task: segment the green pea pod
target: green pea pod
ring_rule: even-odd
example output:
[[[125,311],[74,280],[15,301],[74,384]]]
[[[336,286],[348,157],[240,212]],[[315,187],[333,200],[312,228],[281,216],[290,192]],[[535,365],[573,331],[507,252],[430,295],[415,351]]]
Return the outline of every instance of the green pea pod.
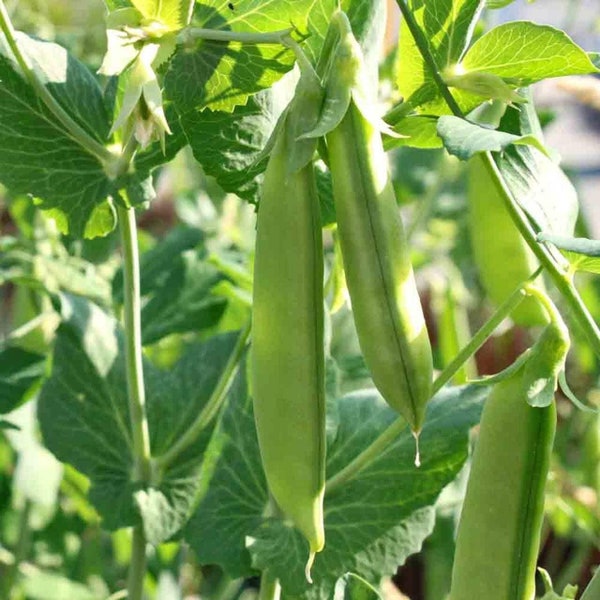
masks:
[[[432,365],[431,348],[401,220],[389,173],[380,133],[357,105],[353,98],[340,124],[327,135],[330,165],[340,241],[346,278],[361,349],[376,386],[387,402],[404,416],[416,435],[422,429],[426,404],[431,395]]]
[[[475,156],[468,162],[468,176],[469,224],[474,257],[484,289],[493,303],[499,306],[523,282],[539,267],[539,263],[514,224],[504,205],[502,197],[487,171],[481,156]],[[511,315],[516,324],[524,326],[544,325],[548,323],[548,315],[535,297],[526,297]],[[536,283],[540,288],[544,286],[540,278]]]
[[[555,402],[544,408],[533,408],[527,402],[522,368],[496,385],[485,404],[458,531],[450,600],[533,600],[535,592],[535,573],[544,508],[544,491],[551,455],[556,424]]]
[[[324,546],[323,503],[325,479],[325,426],[323,290],[323,254],[319,206],[315,176],[311,160],[315,144],[296,141],[298,125],[306,116],[305,104],[297,102],[287,114],[278,134],[265,174],[258,214],[253,296],[252,395],[261,456],[269,488],[280,509],[308,540],[311,552],[307,572],[314,557]]]

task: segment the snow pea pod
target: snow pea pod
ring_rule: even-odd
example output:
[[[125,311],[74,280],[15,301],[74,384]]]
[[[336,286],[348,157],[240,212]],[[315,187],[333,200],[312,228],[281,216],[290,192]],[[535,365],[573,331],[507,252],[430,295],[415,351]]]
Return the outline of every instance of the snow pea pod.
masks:
[[[327,136],[327,142],[340,241],[349,294],[361,349],[375,385],[388,403],[405,417],[415,434],[422,429],[426,404],[431,395],[432,361],[431,348],[401,220],[389,173],[380,133],[352,98],[344,118]]]
[[[297,128],[307,113],[298,107],[291,109],[280,129],[266,169],[258,214],[253,295],[252,396],[262,462],[271,494],[284,514],[309,541],[311,558],[324,547],[323,504],[325,477],[325,418],[323,312],[323,256],[320,214],[316,183],[312,162],[313,142],[296,142]],[[298,156],[306,157],[298,162]]]
[[[475,156],[468,162],[468,182],[469,224],[474,258],[484,289],[493,303],[498,306],[539,267],[539,263],[516,227],[504,205],[503,200],[495,184],[490,177],[480,156]],[[511,315],[516,324],[524,326],[546,325],[549,321],[546,312],[535,297],[526,297]],[[536,285],[543,288],[542,278],[536,280]]]
[[[485,404],[458,531],[450,600],[532,600],[535,593],[535,572],[544,508],[544,491],[551,455],[556,424],[555,402],[544,408],[534,408],[527,403],[524,369],[522,368],[495,386]]]

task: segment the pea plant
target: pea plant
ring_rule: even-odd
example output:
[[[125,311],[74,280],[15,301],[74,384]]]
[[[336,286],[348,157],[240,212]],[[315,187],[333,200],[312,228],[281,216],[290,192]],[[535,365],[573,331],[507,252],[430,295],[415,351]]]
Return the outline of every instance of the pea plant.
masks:
[[[395,32],[383,0],[204,0],[105,0],[106,47],[102,60],[67,35],[48,41],[15,28],[28,19],[0,2],[0,199],[9,223],[0,237],[0,283],[5,289],[0,350],[0,591],[6,599],[206,598],[332,599],[392,598],[390,578],[413,555],[419,555],[422,585],[407,592],[425,600],[564,600],[600,598],[599,554],[600,419],[594,397],[600,348],[598,271],[600,250],[579,210],[577,194],[542,130],[552,116],[537,110],[530,86],[545,79],[599,73],[600,55],[583,49],[558,28],[524,21],[489,24],[510,0],[396,0],[402,18]]]

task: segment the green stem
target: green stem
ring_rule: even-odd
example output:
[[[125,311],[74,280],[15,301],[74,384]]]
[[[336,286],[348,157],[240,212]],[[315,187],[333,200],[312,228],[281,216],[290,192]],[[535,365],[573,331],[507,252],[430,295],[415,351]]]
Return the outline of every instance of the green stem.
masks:
[[[473,337],[452,362],[446,367],[433,384],[432,397],[436,394],[460,369],[465,362],[476,352],[504,319],[515,309],[525,296],[524,286],[539,276],[539,269],[534,275],[515,290]],[[329,494],[353,478],[362,470],[382,455],[386,448],[395,441],[398,436],[406,427],[406,422],[403,418],[399,417],[372,443],[341,470],[329,479],[326,483],[326,494]]]
[[[128,600],[142,600],[143,596],[144,583],[146,568],[146,540],[142,524],[133,527],[132,546],[132,553],[128,576]]]
[[[499,325],[504,321],[520,303],[526,295],[525,286],[539,276],[539,268],[535,274],[515,290],[498,308],[492,316],[475,334],[468,343],[450,363],[444,369],[434,382],[432,395],[434,395],[460,370],[464,363],[476,353]]]
[[[239,32],[227,30],[220,30],[191,27],[182,31],[179,35],[179,41],[184,44],[197,40],[202,40],[222,42],[236,42],[244,44],[284,44],[282,39],[292,33],[293,28],[264,33],[244,32]]]
[[[150,470],[150,440],[145,405],[145,394],[142,355],[141,312],[140,289],[139,258],[137,243],[137,229],[134,210],[121,207],[117,204],[118,217],[121,231],[124,279],[124,314],[125,348],[129,408],[132,432],[134,459],[134,479],[139,482],[149,482]]]
[[[448,106],[456,116],[464,117],[460,108],[444,81],[442,77],[432,53],[431,53],[428,41],[415,19],[411,10],[404,0],[397,0],[402,15],[419,51],[431,74],[441,94]]]
[[[575,319],[583,331],[596,354],[600,357],[600,330],[575,287],[571,277],[557,264],[546,246],[537,242],[537,235],[527,218],[524,214],[506,183],[491,154],[487,152],[482,156],[485,165],[501,192],[507,209],[520,233],[550,276],[554,284],[568,304]]]
[[[17,340],[25,336],[42,324],[43,324],[46,319],[55,314],[52,310],[48,312],[43,312],[22,325],[7,333],[1,341],[0,339],[0,349],[8,345],[12,341]]]
[[[250,323],[241,332],[231,355],[208,402],[187,430],[165,453],[154,460],[155,470],[162,472],[176,460],[179,455],[196,441],[201,433],[212,420],[218,411],[237,372],[238,366],[250,334]]]
[[[8,44],[20,68],[28,82],[48,109],[60,123],[72,139],[86,151],[95,157],[104,165],[113,161],[114,157],[108,149],[92,137],[79,125],[69,115],[62,107],[39,78],[29,61],[19,48],[16,39],[15,31],[3,1],[0,0],[0,29],[4,34]]]
[[[279,600],[281,595],[281,588],[278,580],[274,578],[269,575],[268,571],[264,571],[261,578],[260,592],[259,593],[258,600]]]
[[[490,152],[486,152],[481,155],[485,165],[502,195],[507,209],[516,226],[528,245],[549,274],[554,284],[567,302],[575,319],[579,324],[596,354],[600,356],[600,330],[588,310],[568,274],[558,266],[550,252],[543,244],[539,244],[534,230],[507,185]],[[440,93],[455,116],[464,118],[464,114],[451,94],[440,73],[426,38],[404,0],[397,0],[402,14],[420,52],[438,88]]]
[[[600,565],[597,565],[595,573],[592,579],[584,591],[581,600],[597,600],[600,596]]]
[[[150,442],[148,425],[145,407],[145,397],[142,352],[140,284],[139,259],[137,241],[137,229],[134,210],[124,208],[117,203],[117,207],[122,243],[124,279],[124,314],[125,354],[129,409],[132,434],[134,459],[133,474],[134,481],[147,484],[150,479]],[[142,524],[133,527],[132,554],[128,579],[128,600],[141,600],[142,596],[146,566],[146,540]]]

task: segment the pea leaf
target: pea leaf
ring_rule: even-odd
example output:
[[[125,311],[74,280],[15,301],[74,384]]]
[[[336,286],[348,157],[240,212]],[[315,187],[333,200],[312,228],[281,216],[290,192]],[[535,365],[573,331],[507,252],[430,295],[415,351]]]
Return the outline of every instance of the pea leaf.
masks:
[[[38,414],[45,444],[58,459],[71,465],[91,479],[90,499],[102,517],[104,527],[111,530],[143,522],[149,543],[157,544],[175,534],[185,521],[201,483],[199,472],[202,458],[209,439],[211,427],[159,477],[146,487],[132,480],[133,457],[122,332],[115,320],[90,302],[74,297],[62,296],[63,321],[58,330],[54,353],[53,369],[40,394]],[[158,456],[170,448],[174,440],[180,438],[209,399],[236,343],[236,333],[213,337],[209,342],[189,346],[171,371],[164,373],[145,360],[146,396],[152,455]]]
[[[559,235],[571,235],[574,229],[578,211],[578,203],[577,194],[572,184],[557,164],[532,146],[508,147],[503,154],[496,158],[497,164],[507,185],[520,205],[537,225],[539,229]]]
[[[334,598],[337,600],[382,600],[380,595],[377,590],[361,577],[353,573],[348,573],[340,578],[336,584],[335,589],[335,594]]]
[[[261,175],[266,166],[266,160],[260,160],[262,151],[270,137],[283,110],[292,96],[293,88],[281,81],[275,87],[262,91],[248,99],[247,104],[235,108],[233,112],[219,111],[189,112],[181,116],[181,123],[188,137],[195,158],[203,167],[206,173],[213,176],[225,191],[236,193],[240,197],[253,203],[257,203]]]
[[[429,43],[429,48],[440,71],[459,61],[471,38],[473,26],[479,15],[481,4],[480,0],[438,0],[434,2],[428,2],[421,0],[409,0],[407,4]],[[420,112],[428,114],[444,114],[448,112],[446,105],[439,98],[439,92],[428,67],[427,67],[404,20],[400,28],[399,52],[402,59],[398,63],[398,69],[396,81],[400,92],[407,102],[416,107],[421,106]]]
[[[484,127],[460,118],[448,115],[439,117],[437,131],[449,153],[454,155],[463,160],[467,160],[479,152],[490,151],[501,152],[511,145],[530,145],[536,148],[542,153],[547,154],[545,147],[535,135],[517,135]]]
[[[79,145],[40,101],[31,87],[23,78],[0,37],[0,180],[11,192],[32,194],[41,208],[52,211],[62,231],[77,236],[93,237],[108,234],[115,226],[115,212],[107,201],[110,185],[100,162]],[[106,140],[110,126],[100,87],[86,67],[70,55],[60,45],[34,40],[20,33],[16,38],[22,52],[29,58],[38,76],[63,109],[93,138],[102,144]]]
[[[223,297],[213,294],[214,289],[225,278],[217,268],[206,261],[206,251],[202,244],[203,236],[199,230],[186,227],[180,227],[171,231],[165,239],[141,258],[141,292],[144,302],[141,314],[143,344],[155,343],[167,335],[192,331],[200,331],[211,327],[219,321],[225,310],[227,302]],[[119,270],[113,282],[113,296],[118,303],[123,303],[123,273]]]
[[[154,19],[159,21],[173,30],[180,29],[186,25],[194,0],[131,0],[131,3],[139,10],[142,15],[148,19]]]
[[[550,243],[560,250],[570,262],[571,268],[575,271],[585,271],[593,273],[600,274],[600,241],[584,238],[576,238],[554,235],[544,232],[538,234],[538,241]]]
[[[180,114],[180,122],[196,158],[207,174],[214,176],[219,184],[225,191],[232,192],[251,203],[257,203],[259,198],[258,190],[266,164],[268,155],[264,150],[283,111],[293,96],[297,78],[296,73],[288,75],[267,89],[248,89],[243,101],[234,106],[209,106],[210,110],[202,110],[206,107],[192,98],[198,92],[190,90],[190,103],[182,102],[180,97],[175,103]],[[342,4],[346,7],[358,39],[368,51],[367,57],[372,60],[379,46],[384,22],[381,3],[366,3],[355,0],[345,0]],[[308,17],[308,29],[310,36],[303,46],[307,54],[316,64],[329,24],[329,17],[338,5],[335,0],[317,0]],[[240,7],[235,5],[236,15]],[[284,74],[280,69],[278,78]],[[297,27],[299,22],[293,21]]]
[[[587,74],[598,71],[586,53],[563,32],[550,26],[524,21],[515,21],[497,26],[479,38],[470,48],[461,62],[462,67],[468,72],[487,72],[510,80],[519,87],[524,87],[543,79],[568,75]]]
[[[27,393],[43,376],[45,368],[45,356],[28,351],[15,346],[10,346],[0,349],[0,414],[6,414],[17,408],[21,403],[27,399]]]
[[[439,119],[435,116],[419,115],[412,115],[401,120],[393,126],[393,131],[403,137],[384,137],[384,145],[386,150],[404,146],[415,148],[434,149],[443,147],[442,140],[438,134],[437,124]]]
[[[165,90],[167,97],[173,100],[179,113],[184,114],[192,110],[208,109],[230,112],[237,106],[245,104],[249,95],[269,87],[293,66],[294,54],[279,44],[264,44],[256,45],[198,40],[179,49],[172,60],[165,78]],[[293,22],[298,27],[303,28],[313,0],[298,0],[294,2],[239,0],[233,3],[210,0],[196,6],[193,25],[198,27],[237,32],[268,32],[289,28]],[[233,11],[228,4],[234,6]]]
[[[432,401],[422,435],[423,463],[419,470],[414,467],[414,441],[407,428],[376,462],[359,473],[354,479],[327,495],[325,505],[326,547],[316,558],[312,571],[314,584],[308,588],[303,567],[308,556],[308,545],[299,533],[283,521],[263,518],[268,499],[244,371],[240,370],[225,411],[207,451],[214,460],[210,485],[185,530],[184,536],[196,552],[201,564],[220,564],[231,577],[250,576],[255,568],[266,569],[281,581],[284,594],[322,600],[330,599],[340,572],[352,571],[372,584],[390,573],[410,554],[416,552],[433,527],[434,513],[432,506],[441,490],[456,474],[467,457],[467,430],[478,421],[486,389],[481,387],[446,388]],[[397,416],[380,398],[374,390],[364,390],[339,399],[335,405],[339,420],[337,426],[329,428],[327,472],[330,478],[373,441]]]

